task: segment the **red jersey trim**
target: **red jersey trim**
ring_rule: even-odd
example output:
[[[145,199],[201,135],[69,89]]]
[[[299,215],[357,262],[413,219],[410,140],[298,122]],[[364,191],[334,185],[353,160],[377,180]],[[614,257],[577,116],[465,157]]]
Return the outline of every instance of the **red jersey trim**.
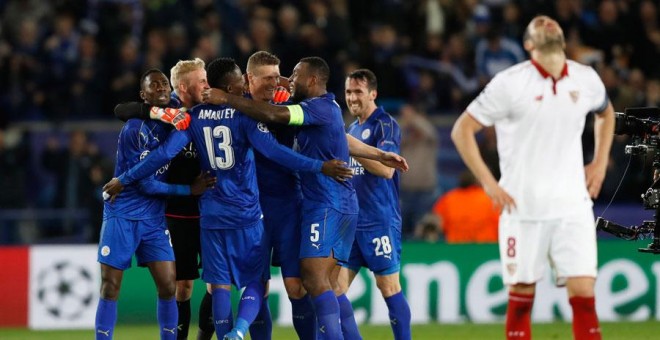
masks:
[[[556,83],[560,80],[567,76],[568,76],[568,70],[567,63],[565,62],[559,78],[557,79],[556,79],[549,74],[542,66],[533,59],[531,59],[531,63],[532,63],[543,78],[548,78],[548,77],[552,78],[553,82],[553,94],[556,94]]]

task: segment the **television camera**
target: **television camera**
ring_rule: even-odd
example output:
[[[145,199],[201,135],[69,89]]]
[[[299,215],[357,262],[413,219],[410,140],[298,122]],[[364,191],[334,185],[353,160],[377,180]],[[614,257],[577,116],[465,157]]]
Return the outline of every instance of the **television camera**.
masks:
[[[625,153],[632,156],[645,155],[652,152],[653,161],[652,165],[655,172],[660,172],[660,108],[650,107],[642,108],[626,108],[624,113],[615,112],[615,135],[629,135],[631,139],[630,144],[625,146]],[[652,234],[653,242],[649,244],[647,248],[638,248],[640,252],[660,254],[660,230],[655,227],[660,224],[660,180],[654,180],[653,184],[641,196],[644,209],[649,210],[655,210],[654,220],[645,220],[638,226],[625,227],[599,217],[596,223],[597,229],[626,240],[636,240],[643,239]]]

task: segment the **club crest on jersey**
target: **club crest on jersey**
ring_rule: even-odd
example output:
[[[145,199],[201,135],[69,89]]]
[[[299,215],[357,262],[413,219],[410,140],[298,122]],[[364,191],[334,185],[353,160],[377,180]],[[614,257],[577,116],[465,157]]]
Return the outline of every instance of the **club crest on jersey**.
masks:
[[[101,248],[101,255],[104,256],[108,256],[110,253],[110,247],[106,245]]]
[[[362,131],[361,138],[363,139],[367,139],[370,135],[371,134],[370,129],[366,129]]]
[[[508,271],[509,275],[514,275],[517,269],[517,264],[513,263],[510,263],[506,265],[507,273]]]
[[[569,91],[569,94],[573,102],[576,103],[579,98],[579,91]]]
[[[269,130],[266,124],[262,122],[259,122],[257,125],[258,130],[264,133],[268,133],[269,131]]]
[[[140,154],[140,158],[139,156],[140,161],[144,160],[144,159],[150,152],[150,150],[146,150],[144,151]]]

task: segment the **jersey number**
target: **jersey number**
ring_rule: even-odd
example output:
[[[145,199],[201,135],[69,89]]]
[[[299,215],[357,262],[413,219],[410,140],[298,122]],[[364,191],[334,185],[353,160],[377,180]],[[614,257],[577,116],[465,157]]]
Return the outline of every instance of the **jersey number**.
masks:
[[[214,127],[212,132],[210,127],[204,127],[203,129],[206,149],[212,169],[217,170],[217,169],[224,170],[232,168],[235,162],[233,149],[231,145],[232,140],[231,135],[231,130],[226,126],[219,125]],[[214,146],[217,146],[220,152],[224,153],[224,158],[216,155]],[[220,140],[217,144],[214,144],[213,140],[214,138]]]
[[[375,255],[377,256],[381,256],[386,255],[391,253],[392,251],[391,242],[390,244],[389,236],[383,236],[379,238],[377,237],[372,240],[372,243],[375,244]]]
[[[315,224],[311,224],[310,231],[311,235],[310,236],[310,241],[313,242],[318,242],[320,237],[318,229],[319,225],[318,223],[313,223]]]
[[[510,257],[515,257],[516,255],[516,239],[513,237],[509,237],[507,240],[507,256]]]

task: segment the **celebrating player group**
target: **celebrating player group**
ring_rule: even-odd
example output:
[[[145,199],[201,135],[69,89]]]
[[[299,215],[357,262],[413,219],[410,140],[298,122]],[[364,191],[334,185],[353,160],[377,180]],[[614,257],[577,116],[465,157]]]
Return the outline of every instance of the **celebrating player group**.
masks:
[[[114,111],[126,124],[120,133],[114,178],[103,187],[106,198],[98,257],[102,271],[102,291],[96,319],[96,339],[111,339],[116,321],[116,306],[123,270],[129,268],[134,253],[140,266],[148,266],[158,287],[158,319],[161,339],[188,339],[192,282],[198,276],[199,261],[208,292],[200,307],[199,339],[210,339],[214,330],[218,339],[243,339],[249,331],[252,339],[271,339],[272,324],[267,300],[271,265],[280,266],[287,294],[291,302],[295,330],[301,339],[361,339],[346,290],[362,265],[373,271],[390,312],[395,339],[410,339],[410,310],[399,285],[401,246],[401,222],[398,199],[398,172],[407,170],[406,160],[399,156],[400,132],[397,122],[375,103],[377,92],[376,75],[363,68],[346,77],[346,97],[349,110],[357,119],[346,132],[340,107],[325,87],[331,72],[322,57],[301,58],[288,79],[280,76],[278,57],[262,50],[249,57],[246,76],[231,58],[218,58],[207,65],[200,59],[181,61],[170,71],[171,84],[161,70],[148,70],[141,79],[140,93],[143,103],[121,103]],[[243,290],[235,319],[231,308],[230,285]],[[185,202],[173,195],[189,195]]]
[[[161,70],[148,70],[140,80],[142,103],[121,103],[114,113],[126,123],[120,134],[114,178],[104,186],[106,200],[98,254],[102,275],[101,295],[96,316],[96,339],[112,339],[123,272],[130,267],[133,254],[140,266],[148,266],[158,289],[158,319],[161,339],[187,339],[190,320],[192,281],[201,275],[208,291],[201,305],[197,339],[243,339],[249,331],[251,339],[271,339],[272,324],[268,305],[270,266],[280,266],[292,312],[294,327],[300,339],[362,339],[346,293],[361,267],[371,269],[387,306],[394,339],[411,339],[411,313],[399,281],[401,253],[401,215],[399,205],[399,175],[409,167],[399,153],[401,133],[396,120],[375,103],[378,92],[377,76],[369,69],[358,69],[345,76],[346,107],[356,119],[346,130],[336,97],[325,88],[331,73],[324,59],[310,56],[299,60],[288,79],[280,76],[278,56],[261,50],[249,57],[245,74],[231,58],[218,58],[207,65],[200,59],[181,61],[170,70],[171,83]],[[566,285],[573,314],[573,331],[575,339],[601,339],[593,292],[597,265],[595,232],[591,198],[597,197],[605,175],[614,127],[614,114],[604,86],[594,69],[566,59],[564,35],[559,23],[546,16],[537,16],[528,24],[523,43],[532,58],[498,73],[455,123],[451,136],[459,153],[497,207],[502,209],[499,234],[503,281],[510,288],[506,322],[506,339],[531,339],[530,318],[536,286],[550,263],[558,285]],[[480,155],[475,134],[487,125],[496,129],[502,177],[498,183]],[[581,138],[587,113],[596,112],[594,161],[583,166]],[[231,308],[230,285],[243,289],[235,319]]]

